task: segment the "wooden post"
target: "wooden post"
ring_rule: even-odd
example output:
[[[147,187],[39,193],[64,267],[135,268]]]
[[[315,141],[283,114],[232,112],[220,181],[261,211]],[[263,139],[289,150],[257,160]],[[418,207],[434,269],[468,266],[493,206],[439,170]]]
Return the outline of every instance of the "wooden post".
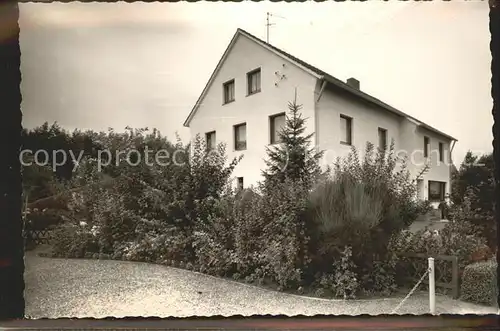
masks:
[[[434,258],[430,257],[429,259],[428,257],[429,271],[429,301],[430,313],[434,315],[435,313],[435,273],[434,262]]]
[[[452,263],[452,278],[451,283],[452,281],[452,295],[454,299],[458,299],[459,297],[459,277],[458,272],[459,274],[458,263],[458,258],[455,256],[453,256]]]

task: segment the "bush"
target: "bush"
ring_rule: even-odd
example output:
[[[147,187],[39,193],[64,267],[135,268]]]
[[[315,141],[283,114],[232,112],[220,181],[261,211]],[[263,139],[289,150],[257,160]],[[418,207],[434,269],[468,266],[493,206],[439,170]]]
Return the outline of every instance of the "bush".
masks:
[[[90,156],[83,158],[67,186],[81,188],[73,192],[69,205],[75,219],[82,219],[95,229],[100,252],[127,259],[154,261],[169,259],[194,260],[193,244],[193,229],[206,221],[215,213],[213,202],[220,197],[228,183],[232,170],[239,159],[227,162],[224,145],[219,144],[216,151],[208,151],[200,137],[196,137],[192,146],[185,146],[179,142],[175,145],[163,137],[155,130],[149,134],[147,129],[129,129],[124,133],[116,133],[112,130],[106,133],[89,133],[93,140],[99,143],[100,147],[114,155],[119,151],[137,150],[143,153],[142,157],[146,158],[146,148],[150,153],[165,149],[176,158],[167,164],[147,164],[143,162],[136,166],[131,166],[129,162],[117,162],[113,160],[99,172],[96,158]]]
[[[42,230],[54,227],[62,223],[67,219],[68,215],[65,215],[64,211],[59,210],[49,209],[40,210],[36,209],[30,210],[28,208],[26,216],[25,223],[26,230]]]
[[[339,249],[348,245],[352,245],[352,255],[355,260],[362,259],[367,251],[366,246],[370,244],[371,231],[380,224],[382,216],[382,201],[378,199],[379,195],[367,191],[364,184],[355,182],[345,175],[336,179],[323,183],[312,192],[309,199],[309,214],[312,219],[310,231],[314,237],[311,250],[317,252],[318,263],[324,265],[332,265],[334,256],[338,256]]]
[[[392,238],[390,242],[390,250],[395,253],[422,253],[430,257],[440,255],[449,255],[458,257],[459,269],[462,270],[467,265],[474,262],[474,253],[482,248],[487,247],[484,239],[473,235],[465,234],[456,228],[460,227],[453,222],[447,225],[440,231],[421,230],[414,233],[407,231],[403,231]]]
[[[97,237],[92,231],[92,229],[88,229],[87,224],[78,225],[70,224],[66,224],[54,230],[53,238],[54,244],[52,248],[52,253],[54,257],[75,258],[84,258],[89,254],[99,253],[99,246]]]
[[[344,299],[355,298],[360,285],[355,270],[356,266],[352,261],[351,256],[352,252],[350,247],[345,247],[341,254],[340,262],[333,267],[334,272],[330,274],[323,274],[319,282],[323,289],[331,291],[334,297],[340,297]]]
[[[427,212],[429,208],[428,204],[420,202],[416,197],[416,182],[410,178],[405,159],[400,158],[394,154],[394,143],[387,152],[380,150],[375,154],[373,145],[368,142],[363,160],[359,159],[357,151],[354,147],[348,156],[335,162],[334,176],[318,184],[310,194],[308,208],[308,232],[311,237],[309,251],[314,253],[312,267],[308,274],[313,275],[318,272],[329,274],[333,272],[330,267],[341,258],[342,249],[349,245],[352,250],[352,261],[356,267],[354,272],[364,275],[359,281],[359,286],[368,292],[391,292],[395,287],[395,258],[388,248],[389,238],[406,228],[421,215]]]
[[[357,150],[353,148],[351,154],[342,161],[339,160],[335,166],[336,177],[345,176],[357,183],[362,183],[364,186],[364,191],[380,200],[381,198],[382,209],[380,222],[377,227],[380,231],[377,232],[383,237],[377,239],[386,239],[381,242],[386,242],[392,234],[408,227],[420,216],[428,212],[430,207],[428,203],[420,201],[416,196],[417,191],[416,178],[411,178],[410,172],[407,168],[407,160],[395,154],[394,145],[394,141],[387,151],[379,150],[375,152],[373,143],[367,143],[365,154],[362,161],[359,160]]]
[[[467,266],[464,271],[461,287],[461,298],[464,300],[480,304],[486,304],[494,306],[497,306],[498,289],[497,282],[497,265],[496,261],[490,260],[491,261],[475,263]]]
[[[88,224],[88,227],[93,228],[98,242],[100,253],[112,254],[116,243],[129,241],[135,237],[135,230],[138,224],[140,218],[132,211],[126,209],[125,202],[125,195],[121,192],[122,186],[117,180],[111,187],[104,187],[97,185],[89,185],[74,193],[71,199],[71,209],[77,216],[73,219],[79,219]]]
[[[159,235],[156,231],[148,232],[138,232],[138,236],[131,241],[115,243],[113,256],[124,260],[157,263],[164,263],[167,261],[185,261],[189,259],[186,254],[188,246],[191,246],[191,239],[187,237],[181,232],[173,228]],[[145,219],[141,221],[147,222]]]
[[[296,288],[302,281],[302,272],[309,262],[307,248],[308,237],[305,232],[305,217],[307,190],[304,184],[286,179],[284,181],[273,186],[262,190],[261,194],[248,190],[237,198],[234,211],[234,245],[237,258],[237,268],[240,275],[250,281],[255,280],[261,282],[270,281],[278,285],[280,289]]]
[[[392,294],[397,288],[397,264],[399,260],[395,254],[387,254],[383,260],[374,260],[372,267],[367,268],[360,273],[361,277],[360,284],[365,294],[369,295],[373,294],[386,295]]]
[[[204,272],[220,276],[227,276],[236,272],[236,265],[237,263],[234,242],[234,207],[235,201],[230,189],[226,194],[219,199],[207,199],[200,202],[198,208],[205,210],[200,214],[207,218],[199,218],[193,234],[193,243],[196,259],[196,263],[201,267]]]
[[[451,199],[455,206],[463,206],[467,208],[470,214],[468,217],[470,222],[474,224],[476,228],[476,232],[485,238],[490,248],[493,249],[497,247],[496,228],[496,223],[494,219],[494,198],[495,194],[494,179],[494,165],[493,154],[485,154],[481,156],[474,155],[468,151],[459,169],[453,176]]]
[[[195,249],[196,257],[196,263],[200,266],[201,271],[212,275],[223,276],[228,276],[234,274],[236,270],[235,266],[237,261],[234,250],[226,248],[224,244],[211,238],[207,233],[199,232],[194,232],[194,241],[193,245]]]

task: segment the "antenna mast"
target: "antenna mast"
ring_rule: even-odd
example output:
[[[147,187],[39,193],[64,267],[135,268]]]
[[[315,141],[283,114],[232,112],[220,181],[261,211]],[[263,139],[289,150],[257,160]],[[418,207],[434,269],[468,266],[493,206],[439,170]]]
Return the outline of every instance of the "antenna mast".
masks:
[[[283,19],[287,19],[285,17],[279,16],[275,14],[273,14],[269,12],[267,12],[266,15],[266,31],[267,35],[266,42],[269,43],[269,31],[270,26],[277,25],[274,23],[270,23],[270,18],[271,16],[278,17]]]
[[[266,29],[267,35],[266,42],[269,43],[269,29],[271,25],[275,25],[274,23],[270,23],[269,17],[272,15],[268,12],[266,14]]]

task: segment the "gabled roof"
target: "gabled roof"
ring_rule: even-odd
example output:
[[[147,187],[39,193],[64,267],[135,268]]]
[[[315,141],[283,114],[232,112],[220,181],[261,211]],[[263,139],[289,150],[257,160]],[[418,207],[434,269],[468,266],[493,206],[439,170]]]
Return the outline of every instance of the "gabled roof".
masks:
[[[206,94],[208,89],[227,56],[234,45],[238,36],[243,35],[247,37],[263,47],[298,66],[318,79],[323,80],[359,98],[369,102],[399,116],[407,118],[413,122],[418,126],[439,134],[451,140],[457,141],[457,139],[442,132],[425,123],[424,123],[409,115],[383,102],[382,101],[363,92],[334,77],[320,69],[307,63],[280,49],[241,29],[237,30],[216,67],[195,105],[185,121],[184,126],[189,126],[189,123],[194,115],[199,106],[201,101]]]
[[[241,29],[237,29],[237,30],[223,54],[216,67],[212,73],[208,81],[199,97],[190,113],[184,123],[184,126],[188,127],[191,120],[200,105],[201,101],[205,96],[216,75],[219,71],[222,65],[236,42],[237,38],[242,35],[247,37],[263,47],[274,53],[279,56],[293,63],[318,79],[322,77],[313,70],[311,70],[308,64],[300,60],[293,57],[273,46],[263,41],[249,33]]]

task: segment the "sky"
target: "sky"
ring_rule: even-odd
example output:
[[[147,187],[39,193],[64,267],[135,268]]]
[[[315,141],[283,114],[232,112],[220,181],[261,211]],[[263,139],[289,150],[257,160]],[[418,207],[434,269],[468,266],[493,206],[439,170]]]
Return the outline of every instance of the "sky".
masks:
[[[359,79],[363,91],[458,139],[453,152],[455,161],[461,160],[468,149],[480,154],[492,151],[491,77],[487,2],[478,0],[441,2],[375,1],[365,2],[282,3],[260,2],[226,3],[222,2],[134,3],[20,3],[20,29],[23,125],[28,128],[57,121],[65,129],[123,130],[126,126],[156,128],[174,140],[176,132],[187,141],[190,131],[182,125],[238,27],[266,40],[266,11],[275,14],[271,18],[270,43],[342,80],[352,77]]]

